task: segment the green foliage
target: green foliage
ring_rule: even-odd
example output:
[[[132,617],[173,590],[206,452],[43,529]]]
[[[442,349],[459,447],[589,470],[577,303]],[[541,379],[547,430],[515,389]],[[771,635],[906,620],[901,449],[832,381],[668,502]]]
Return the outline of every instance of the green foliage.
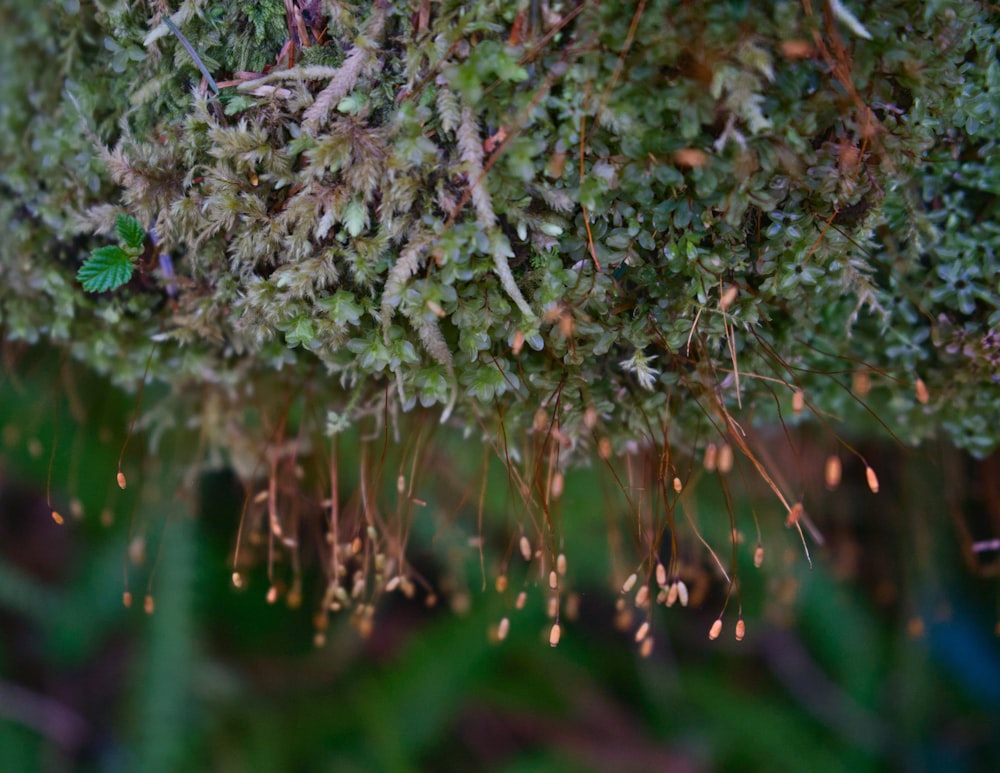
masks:
[[[138,221],[134,218],[124,215],[120,215],[116,218],[115,225],[115,231],[119,238],[123,246],[123,250],[137,255],[143,247],[146,236],[146,232]]]
[[[142,253],[146,232],[136,219],[129,216],[119,215],[115,223],[115,229],[120,241],[120,246],[107,246],[95,249],[77,272],[77,277],[86,292],[104,292],[115,289],[130,281],[138,256]]]
[[[134,267],[130,256],[124,250],[117,246],[106,246],[93,251],[90,258],[80,268],[77,277],[87,292],[103,292],[115,289],[129,281]]]

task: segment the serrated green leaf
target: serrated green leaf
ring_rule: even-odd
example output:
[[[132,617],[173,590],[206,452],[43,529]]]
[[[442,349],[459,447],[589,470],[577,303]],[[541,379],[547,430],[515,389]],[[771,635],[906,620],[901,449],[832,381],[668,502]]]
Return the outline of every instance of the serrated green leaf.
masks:
[[[119,214],[116,220],[115,227],[116,232],[120,239],[128,249],[138,251],[142,248],[146,235],[145,229],[142,226],[134,217]]]
[[[301,134],[289,142],[287,149],[289,156],[294,157],[317,146],[316,140],[311,136],[307,134]]]
[[[121,248],[115,245],[111,245],[95,249],[78,271],[77,277],[86,292],[103,292],[115,289],[128,282],[131,277],[134,267],[131,257]]]
[[[353,294],[344,290],[339,290],[331,296],[318,301],[318,305],[325,309],[333,321],[339,324],[358,325],[359,321],[364,310],[357,302]]]
[[[256,106],[257,102],[253,97],[242,95],[231,95],[224,100],[225,104],[224,113],[228,116],[232,116]]]
[[[301,346],[308,348],[315,344],[316,334],[316,330],[315,325],[312,319],[304,315],[300,315],[291,321],[287,326],[283,326],[285,330],[286,343],[290,347]]]

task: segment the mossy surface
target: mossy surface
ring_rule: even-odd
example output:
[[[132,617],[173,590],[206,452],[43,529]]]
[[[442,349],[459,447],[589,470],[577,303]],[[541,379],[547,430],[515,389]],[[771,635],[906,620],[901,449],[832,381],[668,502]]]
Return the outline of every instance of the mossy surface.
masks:
[[[14,614],[0,664],[54,710],[77,709],[93,745],[77,753],[129,769],[553,769],[601,760],[605,767],[775,769],[904,768],[915,759],[997,758],[988,628],[996,605],[987,583],[953,583],[959,555],[983,578],[996,575],[995,457],[973,467],[948,442],[985,457],[1000,441],[1000,71],[996,4],[950,0],[796,0],[787,2],[340,0],[1,0],[0,22],[0,352],[4,365],[0,414],[0,604]],[[44,747],[62,720],[41,731],[0,723],[0,768],[15,770],[63,758]],[[136,730],[134,745],[106,732],[112,688],[133,695],[113,710]],[[46,496],[20,497],[7,472],[24,472]],[[395,595],[457,614],[414,616]],[[946,439],[918,455],[898,451],[935,434]],[[594,615],[614,618],[614,642],[589,624]],[[143,655],[122,642],[141,626],[148,644]],[[318,657],[299,657],[311,630]],[[730,658],[730,636],[751,648]]]
[[[962,446],[982,454],[996,445],[1000,403],[1000,288],[997,284],[1000,107],[996,17],[986,4],[885,0],[856,9],[858,29],[825,3],[642,3],[299,3],[293,20],[275,0],[238,4],[189,0],[175,7],[157,3],[5,3],[0,22],[0,215],[6,224],[0,251],[0,311],[7,340],[52,339],[120,384],[133,387],[149,362],[150,377],[170,385],[179,411],[200,414],[212,444],[230,451],[252,394],[296,392],[320,380],[321,422],[330,434],[368,417],[428,408],[472,432],[496,436],[500,421],[513,447],[540,422],[558,428],[564,462],[606,437],[615,453],[648,441],[695,449],[734,422],[772,421],[803,388],[809,410],[863,434],[882,421],[909,443],[943,428]],[[115,292],[88,296],[74,277],[91,250],[111,243],[118,214],[136,217],[153,237],[132,281]],[[167,11],[222,92],[207,89],[196,61],[161,20]],[[857,373],[870,376],[873,388],[858,402]],[[207,416],[205,389],[224,410]],[[930,403],[918,401],[917,378],[929,387]]]

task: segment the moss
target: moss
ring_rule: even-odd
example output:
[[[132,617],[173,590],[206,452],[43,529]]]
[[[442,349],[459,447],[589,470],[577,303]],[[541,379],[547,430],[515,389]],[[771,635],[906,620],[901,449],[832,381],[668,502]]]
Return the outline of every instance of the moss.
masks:
[[[982,455],[997,445],[1000,291],[997,282],[1000,107],[996,17],[985,3],[883,1],[867,4],[853,23],[824,4],[772,3],[698,6],[651,0],[630,16],[618,4],[520,3],[300,3],[290,25],[281,4],[185,0],[171,17],[223,90],[219,99],[206,90],[196,63],[161,21],[162,4],[60,5],[51,15],[26,2],[7,3],[1,14],[0,83],[0,215],[10,225],[0,249],[0,309],[8,339],[56,339],[82,361],[131,387],[147,367],[217,446],[237,457],[244,415],[268,383],[298,394],[326,372],[315,419],[304,414],[302,432],[340,432],[363,417],[429,407],[469,432],[504,438],[515,455],[538,431],[540,409],[564,442],[559,464],[585,459],[598,441],[617,454],[646,443],[697,452],[716,431],[728,436],[740,422],[772,422],[802,388],[812,412],[863,433],[877,428],[873,415],[912,443],[943,429],[960,445]],[[111,294],[87,295],[73,277],[92,249],[109,243],[117,214],[134,216],[156,237],[155,253],[127,286]],[[187,400],[192,389],[219,391],[224,419]],[[919,377],[931,390],[925,405],[913,387]],[[858,373],[875,383],[859,401]]]

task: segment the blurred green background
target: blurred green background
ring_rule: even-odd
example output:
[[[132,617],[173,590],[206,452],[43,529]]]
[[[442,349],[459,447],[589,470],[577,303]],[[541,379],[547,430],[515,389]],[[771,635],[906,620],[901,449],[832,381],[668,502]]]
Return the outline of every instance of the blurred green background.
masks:
[[[114,483],[117,457],[136,402],[43,349],[6,351],[0,410],[0,771],[658,771],[995,770],[1000,768],[1000,659],[995,552],[970,553],[968,540],[996,538],[1000,521],[1000,457],[976,461],[942,447],[904,450],[886,438],[862,446],[883,482],[879,496],[869,494],[861,467],[847,465],[843,487],[832,495],[800,469],[797,483],[828,543],[813,547],[813,568],[763,492],[732,487],[733,511],[748,539],[738,557],[747,638],[733,639],[734,600],[718,641],[706,636],[724,601],[725,586],[705,560],[705,579],[690,609],[654,607],[651,622],[656,644],[649,658],[640,657],[632,635],[641,618],[622,631],[615,626],[618,581],[631,567],[613,563],[615,534],[628,542],[628,517],[606,475],[592,469],[568,475],[560,518],[580,613],[562,621],[562,642],[550,649],[542,588],[512,560],[511,591],[498,595],[491,579],[515,523],[506,512],[513,507],[502,468],[491,469],[486,505],[486,585],[474,547],[482,444],[439,432],[418,494],[433,503],[458,481],[474,481],[471,499],[456,490],[444,516],[416,515],[409,553],[420,572],[453,590],[452,604],[470,601],[465,612],[390,595],[380,603],[372,635],[363,640],[344,616],[332,616],[324,647],[314,647],[312,618],[323,584],[307,564],[302,608],[266,603],[266,567],[254,567],[243,590],[233,588],[231,559],[244,492],[226,469],[206,472],[187,490],[176,482],[187,448],[165,436],[148,455],[149,438],[139,434],[129,444],[129,488],[120,493]],[[719,486],[703,480],[692,506],[706,536],[728,558],[726,502]],[[821,467],[827,441],[799,426],[774,461],[787,470]],[[754,569],[751,506],[761,515],[768,554],[762,569]],[[489,632],[505,614],[512,621],[507,641],[492,644]],[[681,546],[691,560],[706,559],[688,531]],[[51,502],[67,522],[56,526],[45,498],[51,464]],[[514,610],[512,600],[522,585],[530,591],[526,609]],[[137,603],[123,607],[126,574]],[[153,615],[141,609],[148,588],[156,600]],[[157,411],[157,393],[150,391],[144,408]]]

